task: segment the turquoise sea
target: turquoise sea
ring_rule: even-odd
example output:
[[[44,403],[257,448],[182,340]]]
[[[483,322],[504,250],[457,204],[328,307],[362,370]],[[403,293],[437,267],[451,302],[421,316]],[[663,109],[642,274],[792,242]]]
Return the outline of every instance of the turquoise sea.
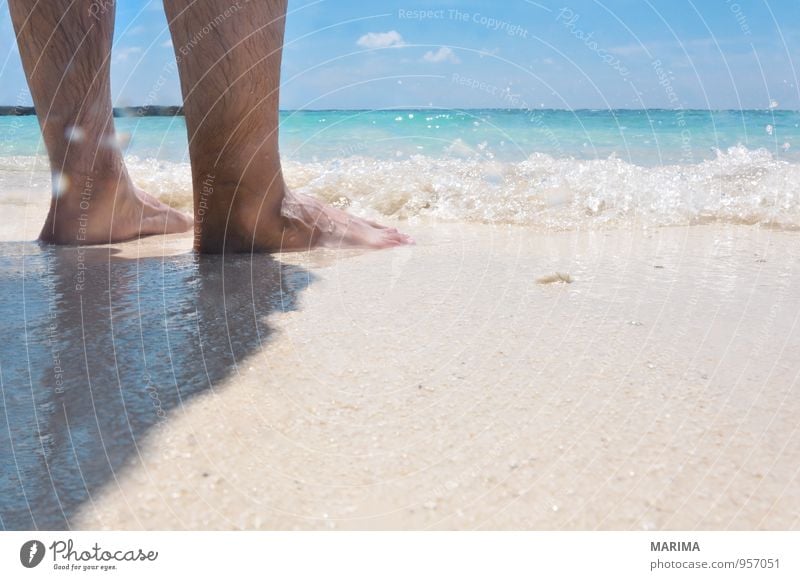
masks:
[[[672,225],[721,220],[795,227],[800,225],[800,203],[794,189],[800,175],[800,113],[792,111],[610,110],[417,110],[285,111],[281,118],[281,148],[287,176],[292,186],[357,212],[406,219],[429,219],[507,223],[562,228],[628,223],[633,220],[655,225]],[[182,117],[118,118],[117,126],[133,175],[142,186],[178,205],[189,205],[191,197],[185,123]],[[46,196],[50,181],[35,117],[1,117],[0,122],[0,189]]]

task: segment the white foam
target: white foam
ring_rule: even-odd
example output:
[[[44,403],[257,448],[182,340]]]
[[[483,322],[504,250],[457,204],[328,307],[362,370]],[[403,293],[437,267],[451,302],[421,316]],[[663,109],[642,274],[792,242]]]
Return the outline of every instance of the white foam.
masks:
[[[287,163],[286,173],[292,185],[303,192],[360,212],[406,219],[425,217],[443,220],[528,225],[562,229],[621,226],[635,222],[653,226],[684,225],[714,221],[771,225],[791,228],[800,227],[800,165],[777,160],[767,151],[735,147],[718,153],[715,159],[692,165],[637,166],[615,158],[586,161],[535,154],[520,163],[503,163],[492,159],[436,158],[416,156],[403,160],[380,161],[362,157],[312,164]]]
[[[778,160],[766,150],[749,150],[740,146],[717,152],[715,158],[698,164],[643,167],[615,158],[586,161],[535,154],[521,162],[502,162],[482,156],[465,157],[457,147],[450,156],[437,158],[419,155],[398,159],[381,160],[360,156],[315,163],[284,162],[284,171],[291,188],[363,215],[413,220],[418,219],[513,224],[559,229],[619,227],[636,223],[651,226],[688,225],[715,221],[767,225],[793,229],[800,227],[800,165]],[[136,184],[179,207],[190,207],[192,202],[190,165],[129,156],[128,165]],[[49,179],[46,161],[33,157],[1,157],[0,162],[0,186],[16,180],[37,187]]]

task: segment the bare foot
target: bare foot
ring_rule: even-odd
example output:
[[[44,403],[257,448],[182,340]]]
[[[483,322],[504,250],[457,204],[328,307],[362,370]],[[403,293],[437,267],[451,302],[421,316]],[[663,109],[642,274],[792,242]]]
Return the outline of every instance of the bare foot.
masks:
[[[53,199],[47,219],[40,235],[40,240],[47,243],[70,245],[86,245],[119,242],[144,236],[185,232],[192,228],[192,217],[170,207],[151,195],[134,186],[126,176],[119,180],[111,180],[101,184],[85,179],[81,191],[62,192]],[[68,182],[62,187],[73,188]]]
[[[392,227],[387,227],[373,221],[360,218],[339,209],[327,205],[309,196],[287,190],[284,197],[281,214],[286,220],[281,250],[304,250],[318,246],[344,248],[368,248],[379,249],[415,243],[412,238]]]

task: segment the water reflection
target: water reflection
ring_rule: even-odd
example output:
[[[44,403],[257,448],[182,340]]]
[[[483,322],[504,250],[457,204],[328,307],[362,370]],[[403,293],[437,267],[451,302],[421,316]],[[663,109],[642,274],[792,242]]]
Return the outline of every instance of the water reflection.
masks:
[[[280,263],[268,256],[216,257],[176,256],[130,260],[118,258],[108,248],[43,248],[33,243],[0,243],[0,493],[0,526],[4,529],[65,529],[83,503],[91,500],[100,487],[113,481],[120,467],[138,452],[137,446],[150,428],[169,419],[176,408],[236,372],[237,364],[269,340],[270,329],[265,318],[273,311],[294,310],[299,293],[312,281],[309,273],[301,268]]]

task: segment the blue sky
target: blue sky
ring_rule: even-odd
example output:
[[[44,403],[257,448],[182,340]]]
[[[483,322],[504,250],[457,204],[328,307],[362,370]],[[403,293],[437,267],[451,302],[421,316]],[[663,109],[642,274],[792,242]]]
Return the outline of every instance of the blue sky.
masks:
[[[282,108],[510,107],[583,108],[769,108],[800,109],[799,68],[792,59],[800,56],[800,2],[794,0],[572,0],[438,1],[290,0],[283,68]],[[180,92],[167,25],[160,0],[121,0],[118,8],[112,76],[115,105],[179,104]],[[0,1],[0,104],[29,104],[6,3]]]

